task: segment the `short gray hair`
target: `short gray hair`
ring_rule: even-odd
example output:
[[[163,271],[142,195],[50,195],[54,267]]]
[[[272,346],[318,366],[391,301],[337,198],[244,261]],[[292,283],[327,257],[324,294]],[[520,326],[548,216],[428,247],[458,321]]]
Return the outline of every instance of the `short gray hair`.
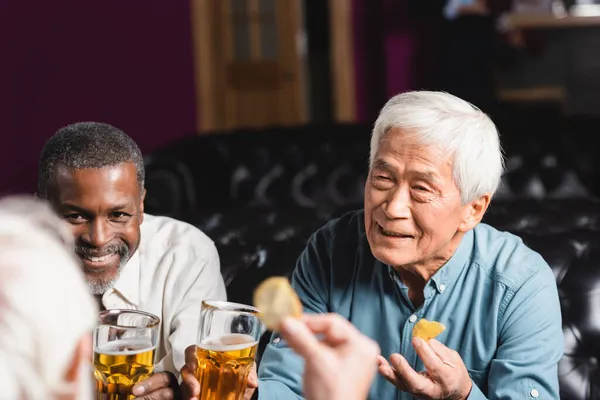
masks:
[[[494,194],[499,187],[504,169],[504,159],[496,126],[488,116],[475,106],[451,94],[435,91],[411,91],[394,96],[382,108],[373,128],[370,147],[370,166],[374,163],[382,138],[393,128],[401,130],[403,135],[410,135],[422,146],[433,146],[453,157],[453,177],[461,195],[461,202],[465,204],[478,198],[487,193]]]
[[[57,167],[61,165],[74,169],[95,168],[100,168],[117,165],[123,163],[132,163],[136,166],[138,184],[143,190],[145,175],[144,162],[142,154],[137,144],[121,130],[111,125],[97,122],[79,122],[60,129],[46,142],[40,157],[38,172],[38,196],[46,198],[55,183]]]

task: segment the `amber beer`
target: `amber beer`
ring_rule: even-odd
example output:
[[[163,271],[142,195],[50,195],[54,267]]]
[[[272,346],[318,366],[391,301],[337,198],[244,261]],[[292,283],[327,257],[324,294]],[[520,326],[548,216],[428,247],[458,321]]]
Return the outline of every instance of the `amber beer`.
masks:
[[[96,387],[95,400],[129,400],[134,398],[131,392],[133,386],[141,381],[150,377],[153,372],[155,355],[158,342],[160,321],[157,316],[143,311],[114,309],[102,311],[99,315],[99,322],[94,331],[94,354],[93,358]]]
[[[243,400],[247,379],[255,359],[258,343],[252,336],[244,334],[227,334],[214,338],[207,338],[197,346],[196,353],[198,361],[197,377],[201,388],[199,400]]]
[[[109,342],[94,351],[94,375],[96,379],[96,400],[127,400],[135,398],[131,393],[132,387],[137,383],[147,378],[152,374],[154,367],[155,348],[150,341],[128,339]]]

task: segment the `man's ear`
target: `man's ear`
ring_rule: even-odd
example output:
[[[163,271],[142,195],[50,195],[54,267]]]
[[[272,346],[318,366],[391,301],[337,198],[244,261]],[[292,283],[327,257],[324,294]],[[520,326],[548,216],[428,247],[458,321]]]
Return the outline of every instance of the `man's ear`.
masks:
[[[490,203],[491,196],[488,192],[479,198],[463,206],[463,210],[462,221],[459,226],[459,231],[466,232],[474,228],[482,219]]]
[[[140,219],[140,225],[143,221],[144,217],[144,207],[145,197],[147,192],[145,188],[143,188],[141,193],[140,208],[140,214],[141,212]]]

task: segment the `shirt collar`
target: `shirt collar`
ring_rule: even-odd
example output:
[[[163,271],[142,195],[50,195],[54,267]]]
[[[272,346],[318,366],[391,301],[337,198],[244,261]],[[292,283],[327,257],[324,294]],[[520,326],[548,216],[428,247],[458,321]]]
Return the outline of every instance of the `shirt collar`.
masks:
[[[473,228],[464,234],[459,246],[453,255],[431,278],[430,283],[440,293],[444,292],[450,285],[452,285],[465,266],[467,265],[467,261],[471,258],[471,254],[473,249],[474,237]],[[401,283],[393,267],[388,266],[388,271],[391,279],[398,283]]]
[[[135,306],[139,306],[139,278],[140,264],[139,247],[134,253],[122,270],[121,273],[111,291],[116,292],[128,302]]]
[[[431,280],[440,294],[448,287],[453,284],[466,265],[471,256],[473,249],[474,237],[473,228],[465,233],[458,248],[450,259],[432,276]]]

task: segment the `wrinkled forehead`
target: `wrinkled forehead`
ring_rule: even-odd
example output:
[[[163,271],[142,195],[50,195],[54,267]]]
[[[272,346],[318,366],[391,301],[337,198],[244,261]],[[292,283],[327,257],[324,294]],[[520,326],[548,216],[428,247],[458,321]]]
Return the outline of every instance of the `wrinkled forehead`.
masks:
[[[424,140],[418,135],[398,130],[391,130],[384,135],[374,155],[372,167],[388,163],[392,160],[407,162],[422,163],[434,168],[443,168],[452,167],[453,161],[453,155],[445,145],[436,142]]]
[[[121,203],[129,199],[133,199],[140,195],[140,191],[135,166],[130,163],[125,163],[99,168],[74,168],[62,165],[58,166],[56,173],[56,178],[55,193],[53,197],[62,202],[66,201],[110,205],[114,203]]]

